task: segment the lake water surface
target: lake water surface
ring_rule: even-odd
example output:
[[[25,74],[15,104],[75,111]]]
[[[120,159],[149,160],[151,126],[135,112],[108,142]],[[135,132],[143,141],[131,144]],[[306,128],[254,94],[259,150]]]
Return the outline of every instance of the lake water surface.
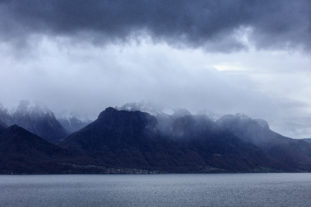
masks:
[[[131,206],[137,207],[158,206],[170,206],[174,207],[187,206],[210,207],[307,207],[311,206],[311,174],[307,173],[295,174],[287,174],[280,174],[180,174],[158,175],[62,175],[0,176],[0,206],[7,207],[82,207],[116,206],[120,207]]]

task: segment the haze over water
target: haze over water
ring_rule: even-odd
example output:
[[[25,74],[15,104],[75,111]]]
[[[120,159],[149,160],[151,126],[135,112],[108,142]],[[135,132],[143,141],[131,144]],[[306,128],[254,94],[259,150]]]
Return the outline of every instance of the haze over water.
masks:
[[[90,206],[94,207],[105,206],[134,206],[138,207],[143,206],[179,206],[224,207],[228,206],[233,207],[251,207],[255,206],[266,207],[302,207],[311,206],[311,173],[292,174],[284,173],[282,174],[178,174],[156,175],[53,175],[9,176],[0,176],[0,205],[8,207],[24,207],[43,206],[48,207],[55,206],[78,207]]]

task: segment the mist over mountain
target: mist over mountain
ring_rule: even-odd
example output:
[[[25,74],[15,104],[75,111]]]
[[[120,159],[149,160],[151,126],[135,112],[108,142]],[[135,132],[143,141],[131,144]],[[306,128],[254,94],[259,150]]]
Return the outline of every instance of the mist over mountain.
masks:
[[[139,168],[159,171],[176,172],[189,172],[220,171],[224,170],[235,171],[242,171],[255,170],[261,167],[269,167],[264,165],[264,155],[253,146],[240,141],[236,137],[222,131],[210,131],[207,129],[198,133],[204,133],[205,137],[201,137],[197,134],[187,140],[186,134],[182,134],[183,139],[177,140],[168,134],[164,134],[158,129],[156,117],[144,112],[134,111],[117,110],[113,108],[108,108],[101,113],[95,121],[84,128],[68,137],[61,145],[70,149],[75,149],[86,153],[96,159],[100,160],[105,166],[116,167]],[[180,133],[176,133],[176,138],[180,138]]]
[[[270,130],[268,123],[266,121],[259,119],[251,119],[251,118],[241,114],[236,114],[238,115],[226,115],[217,120],[216,124],[220,125],[218,126],[225,129],[231,132],[237,136],[244,140],[252,143],[256,145],[261,145],[268,144],[272,142],[276,139],[281,137],[282,136]]]
[[[291,166],[298,169],[306,169],[310,168],[311,160],[311,147],[310,142],[304,139],[292,139],[281,135],[271,130],[267,122],[263,120],[256,119],[252,119],[244,115],[236,115],[238,116],[227,115],[218,120],[217,123],[223,128],[229,131],[241,139],[245,141],[253,144],[257,146],[268,155],[273,162],[276,163],[278,162],[286,168],[286,165]]]
[[[68,134],[65,129],[56,118],[53,112],[46,108],[36,105],[32,105],[26,101],[22,101],[14,111],[10,112],[4,108],[0,109],[0,120],[8,126],[14,125],[18,125],[39,136],[43,138],[52,143],[56,143],[61,139],[66,137]]]
[[[98,119],[86,127],[68,137],[61,145],[68,148],[78,150],[102,161],[104,165],[118,167],[122,166],[158,170],[181,171],[208,171],[212,169],[222,171],[260,171],[264,169],[274,171],[302,171],[311,169],[311,145],[302,140],[296,140],[284,137],[270,130],[268,124],[262,120],[256,120],[240,115],[227,115],[215,121],[203,115],[180,114],[170,115],[159,114],[155,116],[135,110],[130,111],[108,108],[99,115]]]
[[[194,115],[183,109],[171,114],[156,112],[152,114],[140,111],[136,108],[131,107],[123,108],[107,108],[99,114],[96,120],[84,126],[85,122],[75,118],[58,121],[52,112],[44,112],[20,106],[11,116],[4,116],[14,120],[18,118],[25,129],[15,125],[10,127],[0,126],[0,149],[2,172],[25,173],[39,172],[44,173],[83,173],[170,172],[288,172],[311,171],[311,142],[307,140],[299,140],[285,137],[271,130],[267,122],[263,120],[251,118],[241,114],[231,115],[226,115],[218,119],[210,118],[206,115]],[[26,127],[41,126],[38,122],[50,123],[49,128],[55,130],[53,123],[57,123],[56,127],[64,125],[63,129],[75,131],[68,136],[56,141],[52,144],[46,141],[46,137],[40,137],[28,131]],[[44,133],[50,132],[42,127]]]
[[[0,125],[6,126],[12,124],[12,119],[11,115],[7,109],[1,105],[0,106]]]
[[[86,126],[87,125],[92,121],[88,120],[83,120],[76,118],[78,117],[70,116],[72,117],[64,118],[58,118],[58,120],[60,123],[65,129],[69,134],[79,130]]]

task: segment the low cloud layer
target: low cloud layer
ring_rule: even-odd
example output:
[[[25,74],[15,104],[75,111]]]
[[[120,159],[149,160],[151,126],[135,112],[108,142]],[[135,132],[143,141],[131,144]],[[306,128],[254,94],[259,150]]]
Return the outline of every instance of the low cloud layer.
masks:
[[[307,0],[286,1],[282,0],[265,1],[255,0],[130,0],[0,0],[0,102],[10,108],[23,99],[41,103],[60,115],[72,112],[92,119],[107,106],[120,106],[128,102],[147,102],[162,108],[186,108],[193,112],[205,111],[218,114],[235,113],[244,113],[255,118],[267,119],[273,129],[291,137],[311,137],[311,102],[308,97],[311,92],[310,52],[311,46],[311,1]]]
[[[94,118],[107,106],[120,106],[129,102],[142,102],[153,105],[160,110],[184,108],[193,112],[221,115],[229,113],[243,113],[255,118],[261,118],[266,120],[270,123],[272,128],[286,135],[294,137],[308,137],[311,133],[310,123],[311,103],[306,97],[311,93],[310,83],[311,79],[308,71],[311,60],[306,55],[283,52],[274,53],[268,52],[249,52],[214,54],[195,49],[176,49],[164,44],[155,44],[147,41],[141,44],[114,45],[103,48],[92,45],[72,45],[67,41],[60,41],[53,39],[48,39],[38,42],[36,47],[28,55],[18,56],[11,56],[10,49],[0,48],[0,60],[1,64],[0,73],[0,101],[7,107],[15,106],[22,99],[33,101],[46,106],[61,116],[72,112],[80,117]]]
[[[107,43],[125,41],[143,35],[151,36],[154,41],[164,41],[176,46],[204,47],[209,50],[231,51],[247,47],[247,43],[243,39],[243,35],[258,48],[286,48],[290,47],[310,49],[311,45],[311,2],[307,0],[284,1],[280,0],[269,1],[253,0],[198,0],[194,1],[182,0],[136,0],[132,1],[114,0],[77,0],[73,1],[53,0],[1,0],[0,5],[0,27],[2,40],[10,40],[16,43],[27,42],[31,36],[41,34],[64,36],[76,36],[88,41]]]

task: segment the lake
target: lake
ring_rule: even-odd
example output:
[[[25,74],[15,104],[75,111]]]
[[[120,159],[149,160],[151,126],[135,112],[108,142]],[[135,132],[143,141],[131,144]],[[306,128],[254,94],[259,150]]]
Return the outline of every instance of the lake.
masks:
[[[307,173],[282,173],[278,174],[268,173],[266,174],[172,174],[150,175],[23,175],[19,176],[13,175],[6,175],[0,176],[0,206],[7,207],[74,207],[89,207],[116,206],[120,207],[133,206],[137,207],[154,206],[170,206],[174,207],[187,206],[210,207],[302,207],[311,206],[311,174]]]

